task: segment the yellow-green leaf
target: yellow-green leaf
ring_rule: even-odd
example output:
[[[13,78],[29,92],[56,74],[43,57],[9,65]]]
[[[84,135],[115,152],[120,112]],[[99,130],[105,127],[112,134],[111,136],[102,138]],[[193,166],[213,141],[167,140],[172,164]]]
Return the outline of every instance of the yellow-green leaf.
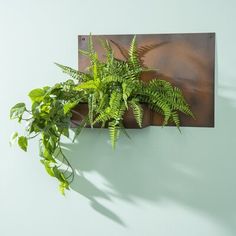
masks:
[[[65,104],[63,108],[64,110],[64,114],[67,114],[71,109],[77,105],[79,101],[75,101],[73,102],[69,102]]]
[[[28,141],[26,137],[24,136],[20,136],[18,139],[18,144],[21,149],[25,151],[27,151],[28,143]]]
[[[16,139],[18,136],[18,132],[14,132],[11,137],[10,144],[11,145],[13,145],[15,143]]]
[[[21,118],[26,109],[25,103],[17,103],[16,105],[11,108],[10,113],[10,119]]]
[[[33,90],[27,95],[31,98],[31,100],[34,102],[41,102],[43,99],[45,92],[43,89],[38,88]]]

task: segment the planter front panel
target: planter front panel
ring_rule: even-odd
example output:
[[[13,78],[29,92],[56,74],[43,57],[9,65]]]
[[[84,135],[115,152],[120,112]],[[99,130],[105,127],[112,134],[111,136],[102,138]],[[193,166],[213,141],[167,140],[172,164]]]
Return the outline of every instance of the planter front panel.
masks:
[[[182,114],[181,117],[181,126],[210,127],[214,127],[214,82],[215,48],[215,33],[194,33],[192,34],[163,34],[137,35],[137,44],[143,55],[142,61],[144,66],[160,69],[156,72],[145,72],[142,76],[142,80],[147,81],[155,77],[166,80],[178,87],[182,90],[196,118],[195,120]],[[105,58],[104,51],[100,45],[99,38],[104,38],[109,40],[117,58],[124,60],[124,52],[127,50],[134,35],[93,35],[94,46],[101,59]],[[79,49],[87,50],[88,35],[80,35],[78,38]],[[153,112],[151,112],[150,125],[161,125],[162,120],[160,115]],[[87,58],[79,54],[79,70],[85,70],[88,65],[88,61]]]

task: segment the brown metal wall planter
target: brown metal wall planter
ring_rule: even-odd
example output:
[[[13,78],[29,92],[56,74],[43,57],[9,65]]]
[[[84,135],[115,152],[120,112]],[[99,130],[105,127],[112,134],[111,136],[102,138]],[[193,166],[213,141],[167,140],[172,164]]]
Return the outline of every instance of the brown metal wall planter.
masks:
[[[215,66],[215,33],[181,33],[177,34],[136,34],[138,46],[146,48],[146,52],[142,51],[143,57],[142,62],[145,66],[153,68],[158,68],[159,72],[145,72],[142,76],[142,81],[148,81],[156,77],[170,82],[181,89],[194,114],[196,119],[180,114],[181,126],[198,127],[214,127],[215,123],[214,118],[214,96],[215,84],[214,80]],[[99,42],[99,38],[106,39],[110,41],[116,57],[122,60],[125,58],[124,52],[128,47],[133,35],[93,35],[94,47],[101,59],[104,58],[103,50]],[[162,118],[160,114],[150,111],[150,125],[158,126],[162,126]],[[83,50],[86,49],[89,35],[78,35],[78,48]],[[88,59],[79,53],[78,58],[78,66],[79,70],[84,71],[88,64]]]

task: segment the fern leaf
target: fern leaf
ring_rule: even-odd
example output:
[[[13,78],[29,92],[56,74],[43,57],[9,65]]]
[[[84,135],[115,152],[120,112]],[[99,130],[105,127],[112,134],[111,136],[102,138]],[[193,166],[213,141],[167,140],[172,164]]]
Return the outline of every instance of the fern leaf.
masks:
[[[85,50],[79,49],[79,53],[82,55],[89,57],[90,56],[90,52]]]
[[[104,77],[102,82],[106,84],[117,82],[122,83],[124,80],[125,79],[119,76],[112,75],[108,75],[110,76],[106,76],[105,79]]]
[[[180,121],[178,113],[176,111],[172,112],[171,117],[171,118],[180,132],[181,132],[180,129]]]
[[[110,137],[112,147],[114,150],[117,142],[117,140],[119,136],[120,130],[118,129],[120,129],[118,125],[117,121],[111,121],[113,122],[109,122],[109,126],[108,126]]]
[[[98,67],[97,69],[98,65],[97,66],[98,62],[97,64],[98,56],[95,52],[94,57],[94,59],[92,67],[93,76],[95,81],[99,80],[98,79]]]
[[[109,103],[110,107],[114,112],[119,110],[121,102],[122,96],[122,94],[121,93],[117,91],[113,91],[111,95]]]
[[[185,114],[190,116],[194,118],[194,116],[191,110],[190,109],[190,108],[183,95],[181,90],[179,88],[175,87],[174,86],[173,93],[173,104],[175,108],[179,110]]]
[[[129,52],[129,58],[131,62],[137,61],[136,60],[138,55],[137,50],[136,35],[135,35],[132,40],[130,46],[128,54]]]
[[[58,67],[62,69],[63,73],[65,73],[72,77],[74,79],[81,81],[87,81],[92,79],[91,75],[78,71],[70,67],[62,65],[58,63],[56,63],[54,64],[58,66]]]
[[[113,61],[113,57],[114,59],[113,55],[113,51],[110,44],[108,40],[102,39],[100,39],[100,42],[103,48],[105,49],[106,53],[106,59],[107,63],[112,63]]]
[[[97,116],[93,123],[93,125],[97,123],[105,123],[111,119],[111,111],[110,107],[107,107],[106,109]]]
[[[129,101],[129,104],[132,109],[135,119],[140,128],[142,127],[143,114],[143,110],[137,99],[131,99],[133,100]]]
[[[98,89],[99,83],[93,80],[91,80],[80,84],[75,87],[75,90],[80,91],[80,90],[93,89]]]
[[[91,127],[93,127],[94,111],[95,106],[96,108],[96,101],[95,96],[94,94],[90,94],[88,100],[88,104],[89,112],[88,114],[89,120]]]
[[[93,39],[92,35],[90,32],[88,43],[88,50],[92,55],[94,52]]]
[[[74,100],[76,101],[70,102],[65,103],[63,107],[64,113],[65,114],[69,113],[73,107],[75,107],[79,102],[79,100]]]
[[[140,61],[138,55],[137,48],[136,35],[135,35],[132,40],[130,45],[129,52],[129,58],[128,62],[132,64],[131,65],[135,68],[141,68]]]

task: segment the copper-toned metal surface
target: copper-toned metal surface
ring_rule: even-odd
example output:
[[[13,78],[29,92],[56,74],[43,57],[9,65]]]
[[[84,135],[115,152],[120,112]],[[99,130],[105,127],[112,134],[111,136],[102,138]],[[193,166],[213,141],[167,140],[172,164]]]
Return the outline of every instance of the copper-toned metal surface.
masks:
[[[151,68],[159,68],[158,72],[147,72],[142,74],[142,80],[147,81],[154,78],[165,79],[181,89],[194,114],[196,119],[193,119],[184,115],[181,115],[181,126],[210,127],[214,127],[214,78],[215,56],[215,33],[195,33],[191,34],[161,34],[137,35],[137,41],[138,47],[142,56],[142,64]],[[120,59],[125,59],[127,50],[134,35],[93,35],[94,45],[95,49],[102,60],[105,56],[103,50],[98,39],[101,38],[110,40],[115,53],[115,56]],[[150,125],[161,125],[162,119],[160,115],[154,112],[151,112]],[[80,35],[78,38],[79,49],[86,49],[89,35]],[[88,59],[85,57],[79,54],[79,70],[85,70],[88,64]]]

